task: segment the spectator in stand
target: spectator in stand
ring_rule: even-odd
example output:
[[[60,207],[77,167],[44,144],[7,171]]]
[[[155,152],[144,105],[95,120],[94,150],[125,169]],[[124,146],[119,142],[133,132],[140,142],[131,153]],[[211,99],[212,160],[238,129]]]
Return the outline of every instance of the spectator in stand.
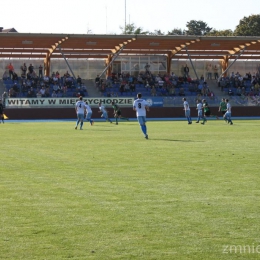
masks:
[[[28,90],[26,97],[29,98],[33,98],[34,97],[33,92],[32,94],[30,90]]]
[[[34,70],[34,68],[32,64],[30,64],[28,68],[29,73],[32,74]]]
[[[70,73],[69,75],[68,71],[64,74],[64,78],[66,78],[70,77]]]
[[[60,89],[59,85],[56,83],[53,85],[53,91],[57,94]]]
[[[6,69],[5,71],[2,78],[3,80],[7,80],[9,75],[8,71]]]
[[[214,79],[217,80],[219,76],[218,75],[218,68],[216,64],[213,69],[214,73]]]
[[[51,97],[57,97],[57,92],[56,94],[55,90],[53,90]]]
[[[13,63],[10,63],[7,68],[8,68],[9,74],[10,79],[13,79],[13,76],[14,68],[12,64]]]
[[[61,92],[63,91],[58,90],[57,97],[59,98],[64,96],[65,95]]]
[[[49,78],[46,74],[43,78],[43,81],[44,85],[49,85],[50,78],[49,80]]]
[[[206,68],[207,74],[207,79],[210,80],[212,79],[212,64],[207,64]]]
[[[121,94],[122,95],[125,91],[125,85],[122,83],[120,86],[119,90]]]
[[[36,97],[36,95],[35,91],[33,87],[32,88],[31,86],[30,91],[33,97]]]
[[[184,76],[188,77],[189,75],[189,66],[188,68],[187,63],[184,67]]]
[[[45,97],[50,97],[51,96],[50,91],[49,87],[48,89],[47,87],[45,90]]]
[[[229,87],[228,91],[228,95],[231,96],[235,95],[234,94],[231,87]]]
[[[135,87],[135,83],[133,82],[130,83],[130,88],[131,92],[135,92],[136,88]]]
[[[14,70],[13,72],[13,81],[18,81],[18,76],[16,72]]]
[[[41,97],[46,97],[45,92],[46,92],[46,88],[44,86],[40,89]]]
[[[171,96],[175,96],[175,87],[173,86],[172,85],[169,89],[169,95]]]
[[[9,90],[8,97],[12,98],[17,97],[17,96],[16,92],[12,89],[14,88],[10,88]]]
[[[52,83],[54,84],[58,84],[59,80],[59,79],[55,73],[53,73],[52,78]]]
[[[41,92],[39,91],[41,90],[39,90],[36,95],[37,98],[41,98],[42,96]]]
[[[39,75],[38,73],[39,78],[42,78],[43,76],[43,68],[41,64],[38,69],[39,69]]]
[[[129,92],[130,91],[130,87],[128,83],[126,81],[125,88],[125,92]]]
[[[168,94],[167,90],[165,86],[163,86],[160,91],[161,95],[163,96],[167,96]]]
[[[157,92],[155,87],[154,85],[151,89],[151,96],[156,96],[157,94]]]
[[[185,93],[184,88],[180,88],[179,92],[179,96],[185,96]]]
[[[14,91],[18,94],[20,90],[18,85],[16,84],[18,83],[14,83],[12,87]]]
[[[21,67],[21,78],[26,78],[27,67],[25,62]]]
[[[96,76],[95,81],[96,87],[99,87],[100,83],[100,78],[98,74],[97,77]]]
[[[77,83],[80,87],[82,84],[82,80],[80,76],[78,75],[77,79]]]
[[[58,78],[59,81],[60,79],[60,75],[58,71],[57,70],[55,74],[56,78]]]

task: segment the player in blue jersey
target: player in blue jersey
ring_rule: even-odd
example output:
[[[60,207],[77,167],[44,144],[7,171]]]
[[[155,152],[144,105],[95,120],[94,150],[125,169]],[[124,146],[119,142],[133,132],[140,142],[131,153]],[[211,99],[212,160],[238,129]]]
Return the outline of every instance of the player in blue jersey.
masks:
[[[225,114],[224,115],[224,119],[227,120],[230,125],[233,125],[233,123],[231,119],[231,104],[230,104],[228,99],[225,99],[227,109]]]
[[[108,118],[108,114],[105,108],[101,103],[100,101],[99,106],[99,113],[102,113],[101,116],[103,118],[107,121],[109,121],[111,123],[113,122]]]
[[[92,126],[94,123],[94,122],[91,118],[92,114],[92,110],[90,106],[89,107],[87,100],[85,103],[86,112],[85,117],[86,121],[89,121]]]
[[[77,131],[77,128],[80,122],[80,130],[82,130],[83,124],[84,116],[86,112],[85,101],[84,103],[83,98],[84,97],[80,96],[78,101],[77,101],[75,105],[75,109],[77,116],[77,120],[75,128]]]
[[[144,135],[147,140],[148,138],[146,123],[146,111],[149,111],[149,105],[146,100],[142,99],[142,94],[140,93],[137,94],[137,99],[134,101],[133,106],[133,110],[136,111],[137,121],[138,119],[139,124]]]
[[[200,119],[203,119],[203,111],[202,110],[203,106],[200,100],[198,98],[196,102],[197,102],[197,108],[196,108],[198,113],[198,117],[196,123],[199,123]]]
[[[192,121],[190,115],[190,109],[189,104],[186,99],[187,98],[183,98],[183,103],[185,114],[186,119],[187,117],[188,124],[192,124]]]

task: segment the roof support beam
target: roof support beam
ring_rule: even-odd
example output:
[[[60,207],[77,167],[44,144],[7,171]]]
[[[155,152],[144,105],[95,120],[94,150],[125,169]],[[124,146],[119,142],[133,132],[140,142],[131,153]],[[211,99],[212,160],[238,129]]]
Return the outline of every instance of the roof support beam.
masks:
[[[245,50],[247,48],[244,48],[244,49],[240,51],[240,52],[236,57],[234,61],[224,70],[220,76],[219,75],[218,82],[219,82],[223,74],[227,74],[226,73],[236,61],[239,57]],[[228,61],[228,56],[227,59]]]

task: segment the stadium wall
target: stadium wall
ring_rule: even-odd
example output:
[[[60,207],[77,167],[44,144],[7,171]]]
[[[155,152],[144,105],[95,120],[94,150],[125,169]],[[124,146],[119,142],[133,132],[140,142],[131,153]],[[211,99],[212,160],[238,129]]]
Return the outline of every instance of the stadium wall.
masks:
[[[31,108],[25,109],[5,108],[5,114],[12,120],[24,120],[53,119],[72,119],[76,118],[75,110],[72,106],[72,108]],[[152,107],[147,114],[147,118],[184,118],[184,112],[182,107]],[[232,107],[232,117],[260,117],[260,106],[250,107]],[[135,113],[132,108],[126,107],[121,109],[123,116],[131,118],[136,118]],[[100,119],[100,113],[98,113],[98,108],[92,108],[93,112],[92,118],[94,119],[96,118]],[[191,117],[197,117],[197,112],[195,107],[191,107]],[[221,115],[218,111],[218,107],[211,107],[212,114],[216,114]],[[113,112],[112,108],[108,108],[109,116],[113,118]]]

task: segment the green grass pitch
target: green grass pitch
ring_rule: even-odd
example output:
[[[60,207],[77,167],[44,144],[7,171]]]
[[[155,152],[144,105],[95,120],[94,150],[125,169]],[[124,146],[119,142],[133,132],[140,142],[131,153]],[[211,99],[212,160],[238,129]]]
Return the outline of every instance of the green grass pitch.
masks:
[[[0,259],[21,259],[25,260],[88,259],[145,259],[149,260],[174,259],[206,259],[260,259],[260,166],[259,162],[260,132],[260,122],[256,120],[233,120],[234,125],[228,125],[222,120],[209,120],[206,125],[196,124],[188,125],[186,121],[151,121],[147,123],[149,140],[144,139],[137,121],[124,122],[120,120],[119,125],[101,122],[96,122],[93,127],[88,123],[84,123],[84,131],[74,130],[75,122],[55,122],[13,123],[8,121],[0,126],[1,141],[0,196]]]

